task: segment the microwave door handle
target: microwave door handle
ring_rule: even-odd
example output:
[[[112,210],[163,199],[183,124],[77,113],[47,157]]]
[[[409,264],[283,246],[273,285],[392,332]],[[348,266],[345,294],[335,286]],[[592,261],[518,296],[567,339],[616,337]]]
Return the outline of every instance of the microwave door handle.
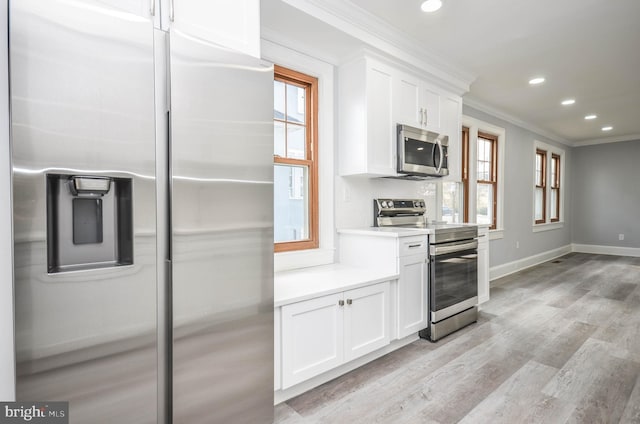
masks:
[[[443,162],[443,149],[442,144],[440,139],[437,139],[436,142],[437,145],[439,150],[440,155],[439,160],[439,162],[436,173],[437,172],[438,174],[441,170]]]

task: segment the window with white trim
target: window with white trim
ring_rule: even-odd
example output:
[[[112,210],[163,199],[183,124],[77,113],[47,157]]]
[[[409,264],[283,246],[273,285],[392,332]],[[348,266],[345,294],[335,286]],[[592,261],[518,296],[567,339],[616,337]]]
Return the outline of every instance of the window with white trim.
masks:
[[[503,226],[504,182],[504,172],[506,133],[505,129],[471,117],[463,116],[461,134],[462,166],[462,182],[443,184],[443,219],[446,220],[445,216],[449,209],[453,209],[454,222],[467,222],[490,225],[492,238],[502,238]],[[446,202],[449,197],[455,201]],[[447,190],[452,193],[447,198]]]
[[[317,134],[318,82],[316,78],[275,64],[274,70],[274,248],[276,252],[300,250],[317,248],[319,244],[318,233],[318,185]]]

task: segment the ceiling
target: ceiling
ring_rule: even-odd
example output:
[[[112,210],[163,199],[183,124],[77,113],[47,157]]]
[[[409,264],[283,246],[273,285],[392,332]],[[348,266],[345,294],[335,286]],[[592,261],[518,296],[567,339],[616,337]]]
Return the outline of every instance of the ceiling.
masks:
[[[265,31],[275,28],[282,34],[292,36],[291,42],[313,46],[324,59],[337,64],[368,40],[362,33],[364,28],[380,38],[391,37],[394,45],[411,46],[413,55],[423,55],[425,60],[470,76],[471,85],[465,101],[516,119],[540,130],[558,140],[575,145],[609,141],[640,140],[640,0],[539,0],[533,1],[511,0],[443,0],[442,8],[431,15],[420,11],[421,0],[343,0],[339,2],[320,0],[262,0],[262,18]],[[337,29],[334,17],[341,14],[363,30],[346,33]],[[547,78],[543,85],[531,86],[527,82],[536,75]],[[573,106],[562,106],[561,101],[570,98],[577,100]],[[589,114],[596,114],[598,118],[588,121],[583,118]],[[604,133],[601,128],[607,124],[614,128]],[[323,3],[323,9],[304,6]]]

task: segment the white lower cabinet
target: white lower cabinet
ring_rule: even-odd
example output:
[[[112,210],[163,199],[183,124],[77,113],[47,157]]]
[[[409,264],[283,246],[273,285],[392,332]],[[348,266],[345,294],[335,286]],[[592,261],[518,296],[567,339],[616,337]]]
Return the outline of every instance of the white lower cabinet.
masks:
[[[490,280],[489,243],[489,230],[487,226],[480,226],[478,230],[479,239],[478,242],[478,303],[480,304],[489,300],[490,296]]]
[[[390,344],[390,282],[384,282],[288,305],[281,306],[281,321],[282,389],[286,389],[356,358]]]
[[[398,280],[398,338],[403,338],[426,328],[427,324],[427,314],[426,310],[427,302],[427,285],[428,277],[427,273],[428,267],[425,246],[423,254],[418,254],[399,258],[399,264],[400,276]]]

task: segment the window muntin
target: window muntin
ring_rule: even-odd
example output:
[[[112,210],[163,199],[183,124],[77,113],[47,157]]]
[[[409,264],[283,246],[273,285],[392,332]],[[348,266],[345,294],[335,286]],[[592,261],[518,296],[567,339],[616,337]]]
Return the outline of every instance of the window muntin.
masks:
[[[316,78],[276,65],[274,69],[274,246],[276,252],[318,248],[317,127],[317,102],[318,82]]]

